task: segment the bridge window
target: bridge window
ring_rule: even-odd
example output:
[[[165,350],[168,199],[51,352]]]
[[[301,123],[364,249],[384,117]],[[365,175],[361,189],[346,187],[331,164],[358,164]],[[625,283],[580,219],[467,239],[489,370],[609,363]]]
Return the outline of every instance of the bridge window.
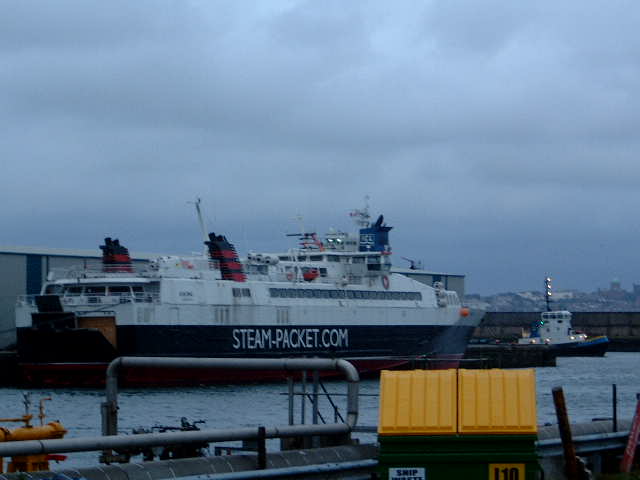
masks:
[[[65,288],[65,293],[68,295],[74,296],[79,295],[82,293],[82,287],[80,286],[71,286]]]
[[[131,294],[129,286],[110,286],[109,289],[109,294],[115,296],[127,295]]]
[[[105,296],[106,292],[106,287],[104,286],[87,286],[85,290],[85,294],[87,295],[100,296]]]
[[[45,294],[58,294],[62,292],[62,287],[59,285],[47,285],[45,289]]]

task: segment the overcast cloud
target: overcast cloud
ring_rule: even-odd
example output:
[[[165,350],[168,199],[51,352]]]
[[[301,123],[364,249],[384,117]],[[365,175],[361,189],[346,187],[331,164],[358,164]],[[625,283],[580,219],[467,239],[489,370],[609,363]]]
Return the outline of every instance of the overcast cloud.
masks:
[[[119,237],[134,252],[198,252],[201,239],[190,200],[202,197],[210,229],[226,234],[241,251],[280,250],[291,245],[281,234],[298,230],[293,217],[302,214],[309,229],[350,228],[349,212],[369,194],[372,214],[383,213],[392,230],[395,265],[407,265],[402,256],[423,261],[427,269],[467,274],[467,292],[478,293],[540,289],[544,275],[553,274],[556,287],[595,290],[617,277],[627,289],[640,280],[638,269],[640,152],[640,4],[634,1],[594,2],[430,1],[402,2],[288,1],[240,2],[180,1],[3,1],[0,12],[0,200],[1,244],[92,249],[107,235]]]

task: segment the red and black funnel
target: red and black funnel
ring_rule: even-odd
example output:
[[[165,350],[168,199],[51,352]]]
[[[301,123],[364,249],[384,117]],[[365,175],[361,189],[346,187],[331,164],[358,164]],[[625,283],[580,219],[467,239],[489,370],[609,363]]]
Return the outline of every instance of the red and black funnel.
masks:
[[[219,262],[221,272],[223,280],[230,280],[238,282],[242,282],[247,281],[234,246],[228,242],[225,236],[221,235],[216,235],[212,232],[208,234],[210,240],[205,242],[208,248],[210,258]]]
[[[118,239],[112,239],[109,237],[105,238],[105,244],[99,247],[103,252],[102,262],[104,272],[133,272],[132,264],[128,249],[120,244]]]

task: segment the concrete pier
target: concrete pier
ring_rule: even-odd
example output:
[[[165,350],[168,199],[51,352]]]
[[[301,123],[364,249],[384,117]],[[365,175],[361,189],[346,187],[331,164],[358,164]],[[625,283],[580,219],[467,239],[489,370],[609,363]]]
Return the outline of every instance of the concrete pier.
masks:
[[[590,336],[606,335],[610,339],[609,351],[640,351],[640,312],[572,312],[572,324],[574,329],[584,332]],[[474,333],[474,338],[498,339],[504,342],[510,342],[520,337],[523,329],[529,330],[532,322],[539,320],[541,312],[487,312]]]
[[[468,345],[465,354],[465,359],[470,360],[476,360],[472,363],[466,364],[462,364],[461,367],[466,368],[513,368],[536,367],[552,367],[556,366],[556,356],[548,345],[524,345],[502,344],[476,344],[474,345]]]

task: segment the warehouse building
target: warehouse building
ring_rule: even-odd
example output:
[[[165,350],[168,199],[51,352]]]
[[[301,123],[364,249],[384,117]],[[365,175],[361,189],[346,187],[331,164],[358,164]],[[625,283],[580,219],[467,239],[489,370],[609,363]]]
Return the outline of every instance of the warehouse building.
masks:
[[[402,274],[422,283],[432,286],[436,282],[441,282],[444,286],[445,289],[455,291],[461,300],[464,296],[465,286],[465,275],[445,273],[436,273],[420,269],[400,268],[393,267],[391,272]]]
[[[7,348],[14,344],[16,339],[15,326],[15,306],[18,296],[38,294],[49,273],[58,270],[67,270],[75,268],[92,268],[99,269],[101,265],[101,255],[99,251],[22,247],[0,247],[0,349]],[[417,281],[430,285],[436,282],[442,282],[447,290],[455,290],[462,299],[464,293],[464,275],[428,272],[424,270],[401,268],[392,268],[393,272],[405,275]],[[132,254],[133,264],[145,265],[150,258],[156,258],[160,254]]]

